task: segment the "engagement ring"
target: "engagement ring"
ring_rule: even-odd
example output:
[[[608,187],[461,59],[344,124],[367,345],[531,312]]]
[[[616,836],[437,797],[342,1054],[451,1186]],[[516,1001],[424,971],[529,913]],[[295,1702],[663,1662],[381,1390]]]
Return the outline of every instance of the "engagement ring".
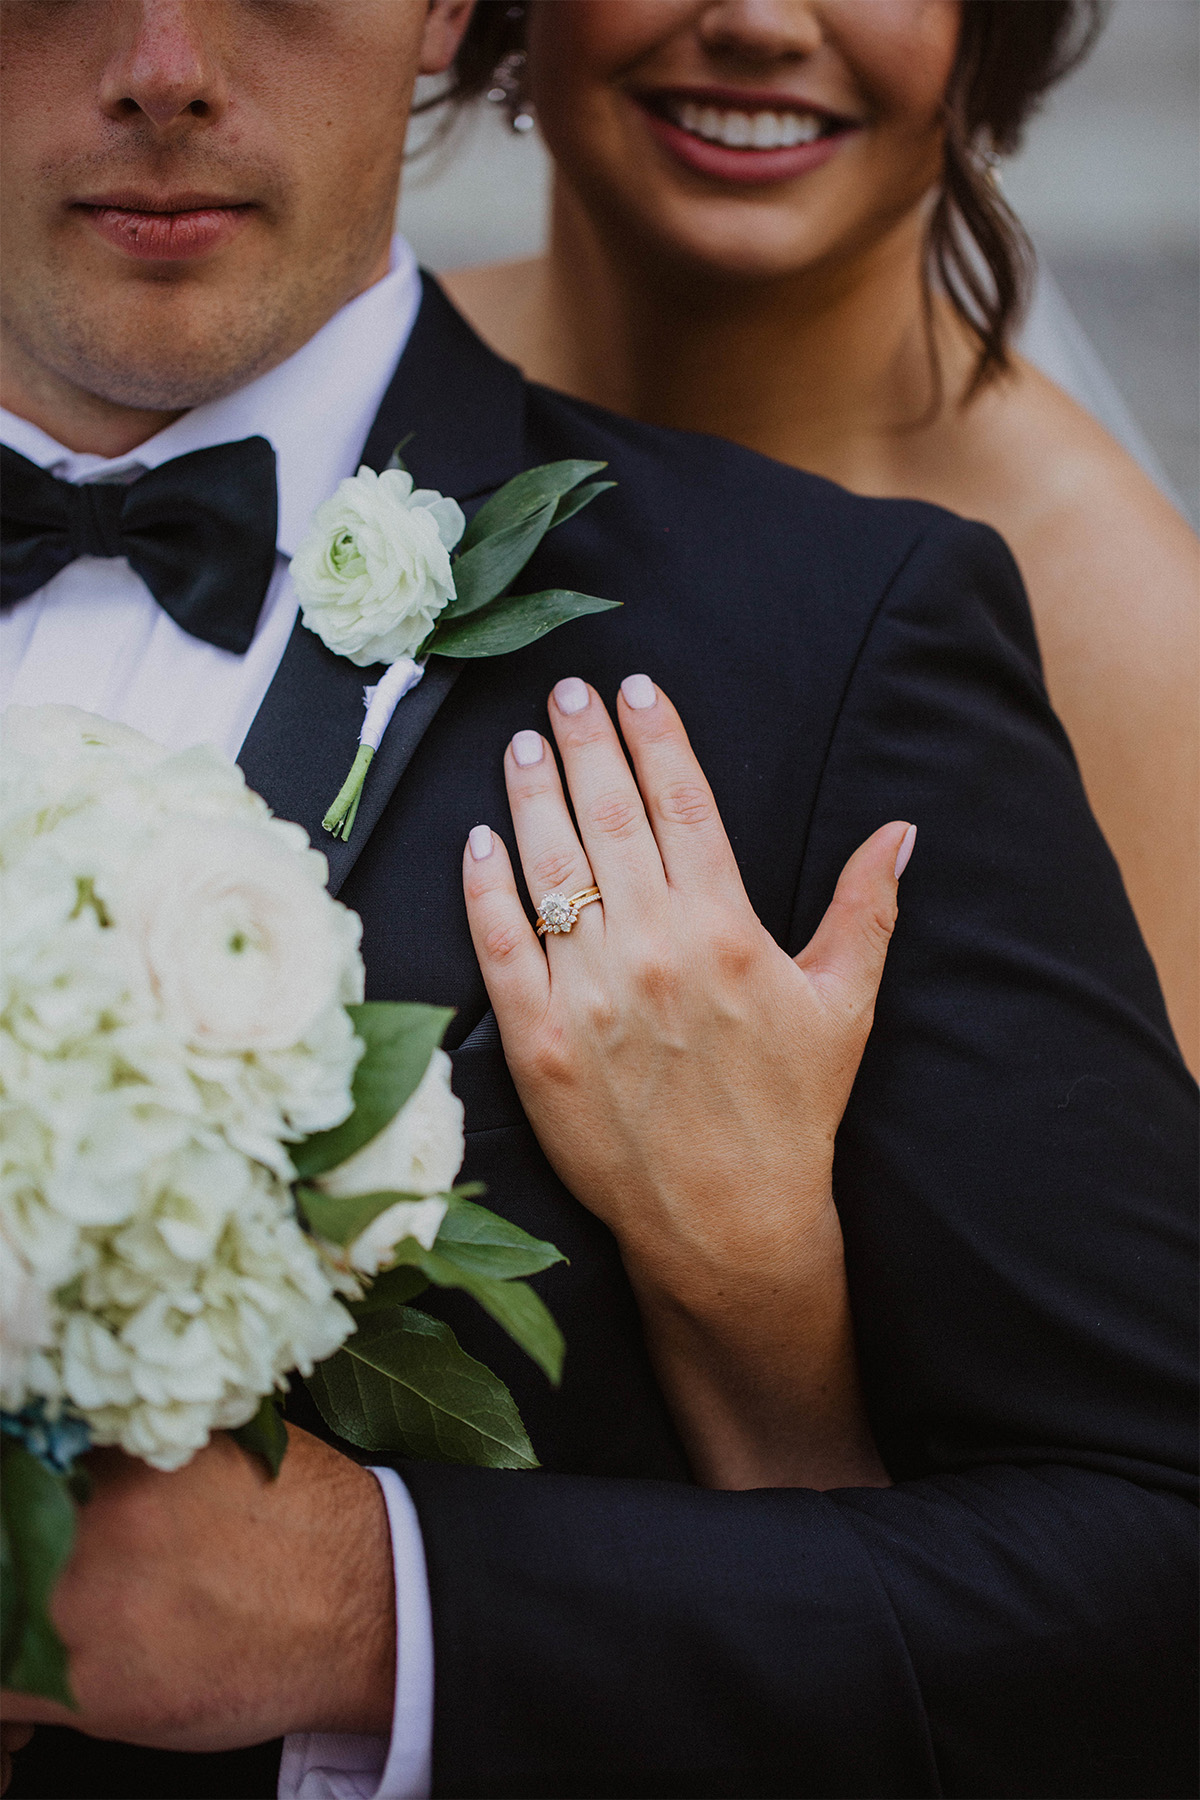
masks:
[[[569,897],[559,890],[544,895],[537,907],[538,922],[537,935],[569,933],[583,907],[602,898],[598,887],[591,886]]]

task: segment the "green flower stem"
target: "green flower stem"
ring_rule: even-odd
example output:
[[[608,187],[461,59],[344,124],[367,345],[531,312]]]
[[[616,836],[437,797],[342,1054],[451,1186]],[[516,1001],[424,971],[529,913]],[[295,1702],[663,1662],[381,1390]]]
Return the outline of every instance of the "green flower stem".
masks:
[[[354,822],[367,772],[376,752],[370,745],[360,744],[352,767],[335,800],[325,815],[323,821],[324,829],[347,841]]]

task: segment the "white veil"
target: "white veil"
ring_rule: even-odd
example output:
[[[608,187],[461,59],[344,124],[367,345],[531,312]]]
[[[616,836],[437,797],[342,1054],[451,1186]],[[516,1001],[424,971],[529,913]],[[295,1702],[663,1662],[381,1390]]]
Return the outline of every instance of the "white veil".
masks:
[[[1054,278],[1039,259],[1030,307],[1016,341],[1018,350],[1097,419],[1127,451],[1178,509],[1184,511],[1160,462],[1072,310]]]

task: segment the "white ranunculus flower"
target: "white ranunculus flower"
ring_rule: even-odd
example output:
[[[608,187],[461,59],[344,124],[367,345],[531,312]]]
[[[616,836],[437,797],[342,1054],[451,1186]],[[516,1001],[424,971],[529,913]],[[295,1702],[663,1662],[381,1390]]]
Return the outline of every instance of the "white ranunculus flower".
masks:
[[[299,1043],[341,994],[344,965],[357,955],[357,918],[329,899],[323,885],[322,859],[302,857],[255,825],[188,820],[166,828],[128,875],[119,896],[119,910],[135,932],[167,1020],[194,1049],[236,1053],[282,1050]]]
[[[452,1186],[465,1152],[463,1104],[450,1089],[452,1066],[447,1052],[436,1048],[418,1087],[385,1128],[342,1164],[318,1177],[316,1184],[332,1198],[393,1191],[405,1195],[431,1196],[443,1193]]]
[[[316,509],[310,531],[291,560],[291,575],[300,600],[303,622],[335,653],[362,667],[413,655],[456,590],[448,554],[461,538],[466,523],[458,503],[431,490],[414,490],[410,474],[392,469],[379,474],[363,466],[355,477],[342,480],[335,495]]]

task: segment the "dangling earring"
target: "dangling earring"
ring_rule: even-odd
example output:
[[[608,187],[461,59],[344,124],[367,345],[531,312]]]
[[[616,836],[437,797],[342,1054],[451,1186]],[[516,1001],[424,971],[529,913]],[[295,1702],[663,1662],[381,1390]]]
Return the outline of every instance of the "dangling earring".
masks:
[[[981,167],[984,176],[991,186],[998,189],[1002,186],[1001,177],[1002,158],[991,144],[976,142],[972,147],[972,152],[977,162]]]
[[[535,126],[533,105],[524,95],[524,84],[527,58],[524,50],[514,50],[503,57],[493,72],[492,85],[487,93],[488,102],[506,108],[510,128],[514,133],[525,134]],[[515,22],[524,15],[525,6],[512,6],[505,16]]]

